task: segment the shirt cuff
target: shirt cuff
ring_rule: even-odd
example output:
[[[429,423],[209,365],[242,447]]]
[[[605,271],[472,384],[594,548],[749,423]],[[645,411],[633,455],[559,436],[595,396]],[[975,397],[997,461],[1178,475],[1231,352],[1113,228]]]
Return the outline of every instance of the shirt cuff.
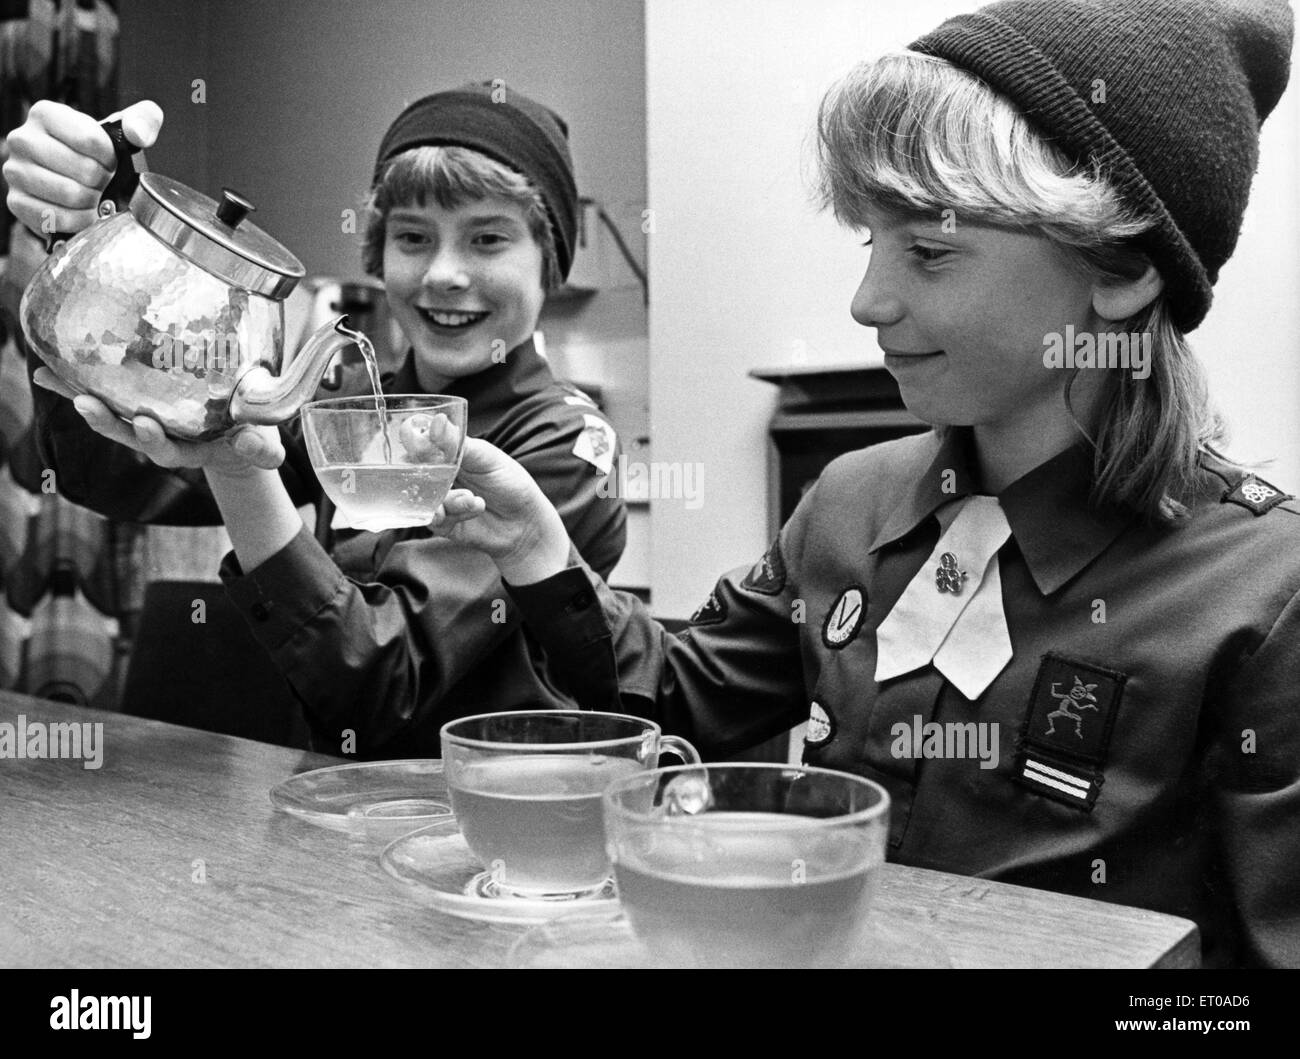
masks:
[[[525,620],[543,643],[578,642],[585,643],[610,633],[600,604],[596,587],[600,580],[581,557],[575,548],[571,547],[568,567],[551,577],[526,585],[513,585],[503,580],[503,584]]]
[[[218,572],[228,596],[247,621],[255,637],[270,650],[276,651],[317,615],[347,586],[347,579],[305,526],[290,542],[248,574],[244,574],[233,550],[223,558]]]

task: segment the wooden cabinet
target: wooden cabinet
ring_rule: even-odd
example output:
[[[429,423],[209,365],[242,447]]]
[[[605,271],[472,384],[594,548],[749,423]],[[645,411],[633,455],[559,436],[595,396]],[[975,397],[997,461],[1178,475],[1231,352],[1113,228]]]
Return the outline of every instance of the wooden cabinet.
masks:
[[[750,375],[778,386],[778,402],[770,423],[768,439],[768,514],[769,538],[774,538],[808,489],[831,461],[842,454],[892,439],[929,430],[929,426],[905,410],[896,383],[885,368],[853,365],[838,367],[801,367],[751,371]],[[802,749],[803,725],[737,757],[746,760],[799,761]]]
[[[896,382],[884,367],[840,366],[753,370],[750,375],[778,386],[778,404],[770,422],[768,454],[768,518],[770,537],[774,537],[803,496],[831,460],[845,453],[929,429],[929,425],[914,417],[903,405]]]

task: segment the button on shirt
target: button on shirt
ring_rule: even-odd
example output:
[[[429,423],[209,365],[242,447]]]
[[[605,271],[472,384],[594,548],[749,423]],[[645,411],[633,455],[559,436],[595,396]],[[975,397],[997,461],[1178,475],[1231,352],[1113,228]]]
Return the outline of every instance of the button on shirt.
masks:
[[[1090,505],[1091,453],[1077,446],[1040,465],[997,495],[1013,534],[997,554],[1013,659],[974,702],[966,698],[931,666],[876,683],[876,630],[932,552],[945,507],[974,492],[967,430],[898,440],[842,457],[828,467],[760,562],[723,576],[683,637],[667,636],[634,598],[608,589],[580,563],[543,583],[510,589],[556,669],[584,688],[583,706],[649,715],[716,755],[734,753],[808,720],[805,762],[864,774],[886,785],[892,797],[891,861],[1139,906],[1191,918],[1201,927],[1204,963],[1300,966],[1300,509],[1283,494],[1206,455],[1192,516],[1167,527],[1150,526],[1124,510]],[[602,605],[584,612],[567,604],[592,588]]]

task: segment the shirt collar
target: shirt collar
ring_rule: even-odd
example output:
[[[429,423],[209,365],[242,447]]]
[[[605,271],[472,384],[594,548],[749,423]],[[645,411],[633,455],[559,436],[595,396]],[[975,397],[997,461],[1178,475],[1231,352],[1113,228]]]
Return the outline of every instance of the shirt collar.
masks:
[[[468,430],[471,435],[485,435],[501,420],[507,411],[524,399],[539,392],[555,381],[548,363],[538,352],[531,336],[502,359],[474,375],[450,381],[443,391],[446,395],[464,397],[468,403]],[[386,393],[421,393],[415,370],[413,349],[409,349],[396,371],[381,374],[381,388]]]
[[[1118,507],[1097,507],[1091,502],[1093,459],[1090,447],[1082,441],[1042,463],[1005,488],[997,497],[1037,587],[1044,594],[1051,594],[1090,564],[1136,516]],[[873,551],[912,532],[944,505],[976,492],[971,433],[967,427],[946,429],[932,462],[901,501],[869,548]]]

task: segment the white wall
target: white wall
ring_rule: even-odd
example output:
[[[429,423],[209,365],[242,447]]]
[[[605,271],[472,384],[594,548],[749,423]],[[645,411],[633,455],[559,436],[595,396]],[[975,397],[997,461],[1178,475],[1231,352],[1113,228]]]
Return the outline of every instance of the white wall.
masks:
[[[1300,86],[1300,65],[1296,66],[1291,83],[1262,130],[1259,165],[1237,248],[1221,274],[1209,316],[1188,338],[1208,369],[1211,391],[1229,426],[1228,454],[1245,461],[1275,461],[1259,469],[1262,476],[1294,493],[1300,493],[1300,418],[1296,415],[1300,392]]]
[[[827,85],[859,59],[911,41],[949,16],[980,6],[964,0],[916,0],[867,3],[862,0],[646,0],[648,191],[656,227],[651,236],[650,399],[654,459],[705,464],[705,502],[692,511],[679,499],[652,502],[652,589],[656,612],[674,617],[691,613],[722,571],[756,558],[765,547],[765,433],[774,395],[772,387],[746,378],[752,367],[784,365],[802,355],[807,363],[882,362],[872,332],[849,319],[849,302],[865,260],[858,244],[810,208],[802,172],[816,102]],[[1224,271],[1210,318],[1192,337],[1210,368],[1215,393],[1235,436],[1229,451],[1243,458],[1277,457],[1266,476],[1300,490],[1300,424],[1294,410],[1300,391],[1300,229],[1296,209],[1300,177],[1300,91],[1292,86],[1265,128],[1257,186],[1236,255]]]
[[[832,0],[815,5],[787,0],[647,0],[647,187],[655,226],[650,238],[650,405],[654,460],[704,464],[704,502],[692,511],[681,499],[652,501],[652,594],[658,614],[686,616],[704,599],[717,576],[731,566],[753,561],[766,547],[766,429],[775,390],[746,376],[755,367],[786,363],[801,349],[809,362],[864,357],[875,345],[847,314],[861,249],[827,219],[812,215],[800,173],[801,149],[829,70],[846,67],[862,55],[870,38],[868,5],[858,0]]]

